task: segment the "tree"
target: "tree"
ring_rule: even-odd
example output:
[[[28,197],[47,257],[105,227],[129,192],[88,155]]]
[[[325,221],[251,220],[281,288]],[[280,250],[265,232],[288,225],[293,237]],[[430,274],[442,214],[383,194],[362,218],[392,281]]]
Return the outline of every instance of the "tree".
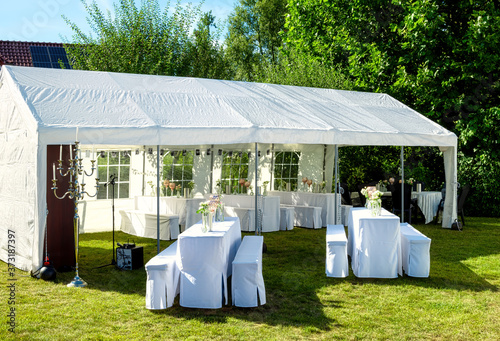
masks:
[[[228,34],[226,38],[227,53],[229,58],[236,73],[235,78],[250,81],[254,80],[263,63],[267,63],[276,64],[279,57],[279,50],[282,44],[281,37],[279,33],[282,29],[285,21],[286,6],[286,0],[240,0],[239,5],[236,6],[233,13],[229,17],[229,21]]]
[[[287,47],[331,65],[342,65],[359,90],[386,92],[456,133],[460,142],[459,177],[470,180],[463,171],[472,167],[464,167],[462,163],[481,164],[481,158],[488,154],[496,145],[493,138],[484,139],[474,135],[483,132],[472,127],[495,116],[495,108],[500,107],[500,9],[497,0],[472,1],[466,0],[417,0],[409,2],[382,0],[359,0],[330,2],[319,0],[289,0],[288,5],[289,14],[286,21],[284,42]],[[492,204],[497,201],[489,195],[494,191],[489,189],[481,192],[472,192],[470,209],[477,214],[500,216],[500,209]],[[466,148],[470,141],[482,140],[479,149]],[[486,195],[486,205],[475,205],[481,195]],[[498,159],[490,161],[497,165]],[[485,172],[489,172],[486,167],[481,169]],[[443,165],[435,164],[436,169]]]
[[[190,54],[193,61],[190,75],[197,77],[223,79],[230,79],[232,75],[229,63],[225,57],[224,48],[219,44],[218,40],[220,36],[220,30],[213,34],[211,32],[211,27],[217,29],[215,22],[215,18],[210,11],[202,15],[197,27],[194,31],[190,44]]]
[[[93,33],[86,34],[75,24],[63,15],[64,19],[74,32],[73,41],[65,47],[73,68],[80,69],[132,73],[186,76],[192,71],[192,62],[190,39],[190,31],[193,24],[200,16],[200,7],[182,7],[178,1],[173,14],[169,14],[169,3],[162,11],[157,0],[142,0],[140,9],[136,7],[134,0],[120,0],[118,4],[114,4],[114,17],[108,12],[106,16],[94,0],[90,5],[85,0],[81,0],[88,14],[87,20]]]
[[[281,56],[276,63],[266,62],[262,62],[260,70],[256,73],[255,80],[259,82],[299,86],[348,90],[352,90],[354,86],[349,78],[345,76],[338,67],[331,67],[322,63],[308,55],[298,54],[293,51],[289,51]]]

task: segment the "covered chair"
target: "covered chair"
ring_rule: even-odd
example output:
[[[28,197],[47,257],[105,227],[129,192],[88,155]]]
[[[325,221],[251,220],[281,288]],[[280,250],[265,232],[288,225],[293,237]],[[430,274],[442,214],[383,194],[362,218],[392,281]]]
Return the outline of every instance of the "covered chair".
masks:
[[[341,201],[342,205],[353,205],[352,202],[349,191],[348,186],[346,183],[340,183],[340,188],[343,189],[339,192],[341,192]]]
[[[463,226],[465,225],[464,216],[463,210],[466,199],[471,188],[470,189],[470,185],[464,185],[458,199],[457,208],[457,217],[459,214],[462,220],[462,224]]]
[[[438,209],[436,215],[435,223],[436,225],[439,221],[440,213],[442,213],[444,206],[445,199],[446,195],[446,189],[444,186],[442,190],[441,189],[442,198],[440,201],[438,205]]]
[[[463,208],[467,197],[469,192],[470,192],[470,185],[464,185],[460,194],[458,197],[457,204],[457,217],[459,214],[462,220],[462,225],[465,225],[464,219]],[[436,215],[436,219],[435,223],[437,224],[439,222],[439,218],[440,212],[442,212],[443,211],[444,203],[446,195],[446,191],[444,187],[441,192],[442,192],[442,198],[438,206],[438,210]]]
[[[408,184],[404,184],[404,212],[408,214],[408,220],[411,225],[411,218],[413,209],[413,205],[411,197],[412,186]],[[402,212],[401,203],[401,184],[394,186],[394,190],[392,192],[393,209],[393,213],[398,214]]]

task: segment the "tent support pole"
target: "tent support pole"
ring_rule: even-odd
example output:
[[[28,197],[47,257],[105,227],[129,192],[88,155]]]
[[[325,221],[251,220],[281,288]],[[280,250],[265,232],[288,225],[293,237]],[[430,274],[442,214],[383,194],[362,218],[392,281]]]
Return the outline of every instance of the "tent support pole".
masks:
[[[339,212],[338,212],[340,204],[338,201],[339,193],[340,189],[339,188],[339,184],[338,163],[338,145],[335,145],[334,154],[335,152],[334,159],[334,168],[335,176],[334,191],[335,195],[334,197],[335,213],[334,218],[335,216],[335,224],[339,224]]]
[[[258,198],[260,194],[259,192],[258,181],[258,165],[259,161],[258,156],[258,143],[255,143],[255,194],[254,192],[255,198],[255,235],[259,235],[261,234],[259,221],[259,213]]]
[[[161,146],[157,145],[157,189],[156,193],[157,197],[157,254],[161,253],[160,252],[160,147]]]
[[[404,146],[401,146],[401,221],[403,224],[404,220],[404,198],[405,188],[404,183],[405,185],[404,174]]]
[[[144,144],[143,149],[143,154],[142,152],[143,159],[142,176],[142,196],[146,195],[145,194],[145,176],[146,160],[146,156],[145,158],[146,152],[146,147]]]

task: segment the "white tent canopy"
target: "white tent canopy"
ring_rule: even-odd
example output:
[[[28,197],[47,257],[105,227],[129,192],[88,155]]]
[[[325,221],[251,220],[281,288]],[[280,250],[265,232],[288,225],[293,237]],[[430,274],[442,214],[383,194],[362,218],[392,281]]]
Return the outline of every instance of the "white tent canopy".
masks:
[[[31,235],[19,249],[29,247],[31,254],[19,256],[20,267],[36,269],[40,265],[45,214],[44,199],[46,194],[45,181],[47,173],[47,145],[70,144],[75,141],[75,128],[79,127],[79,139],[82,144],[109,145],[193,145],[251,143],[356,145],[437,146],[444,152],[447,193],[456,193],[456,156],[457,136],[386,94],[371,93],[204,79],[67,70],[3,66],[0,75],[0,143],[2,150],[0,169],[0,202],[2,206],[0,231],[5,235],[9,228],[25,229],[27,235]],[[456,195],[449,195],[445,204],[443,226],[448,228],[456,216]],[[0,245],[2,261],[6,259],[7,244],[3,237]]]

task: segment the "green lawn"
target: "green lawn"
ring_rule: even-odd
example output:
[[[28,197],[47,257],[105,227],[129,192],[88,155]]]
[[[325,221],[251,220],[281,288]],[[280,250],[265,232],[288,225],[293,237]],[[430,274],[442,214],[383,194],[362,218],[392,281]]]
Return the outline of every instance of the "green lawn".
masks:
[[[157,339],[279,340],[381,339],[500,340],[500,220],[491,218],[467,218],[464,232],[443,229],[436,225],[413,225],[431,239],[431,273],[429,278],[421,279],[404,276],[397,279],[358,279],[352,275],[344,279],[326,278],[325,273],[325,229],[317,230],[297,228],[291,231],[263,234],[269,251],[263,255],[263,269],[267,295],[267,304],[257,308],[246,309],[227,306],[217,310],[190,309],[180,307],[177,298],[173,308],[158,312],[145,309],[146,270],[121,271],[111,267],[93,268],[111,261],[111,233],[83,234],[80,239],[81,251],[80,276],[89,283],[87,288],[67,288],[66,284],[73,278],[74,273],[58,273],[55,283],[31,278],[28,273],[16,271],[16,334],[7,331],[8,298],[7,277],[8,273],[7,264],[1,264],[1,315],[0,340],[106,340],[110,339],[131,340]],[[133,241],[144,248],[145,263],[156,253],[156,240],[133,237],[118,232],[117,242]],[[161,242],[162,250],[172,242]]]

